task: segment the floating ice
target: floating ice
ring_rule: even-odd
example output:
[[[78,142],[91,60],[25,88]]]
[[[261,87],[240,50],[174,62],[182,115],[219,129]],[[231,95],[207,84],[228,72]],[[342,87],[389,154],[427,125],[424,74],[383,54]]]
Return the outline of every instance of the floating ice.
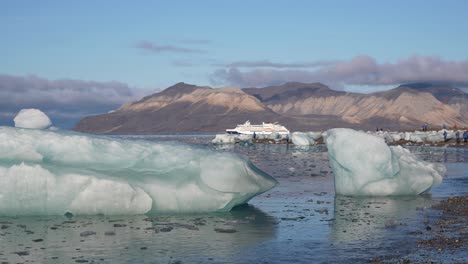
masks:
[[[256,138],[259,139],[267,139],[276,141],[280,141],[286,138],[287,135],[283,135],[276,132],[273,132],[269,134],[256,134]]]
[[[260,170],[249,161],[235,154],[211,151],[205,148],[179,143],[156,143],[148,141],[126,140],[88,135],[64,131],[49,131],[0,127],[0,215],[59,215],[68,212],[75,214],[136,214],[164,212],[202,212],[227,211],[237,205],[245,203],[253,197],[274,187],[277,182],[271,177]]]
[[[444,142],[445,141],[444,136],[444,131],[448,132],[447,133],[447,140],[455,138],[455,131],[451,130],[441,130],[439,131],[419,131],[399,133],[400,132],[367,132],[370,134],[383,138],[388,143],[397,142],[403,140],[414,143],[432,143],[432,144]]]
[[[297,132],[293,132],[291,138],[292,143],[295,145],[305,146],[314,145],[316,144],[314,139],[312,135],[309,135],[309,133]]]
[[[22,109],[16,116],[14,119],[15,127],[24,128],[43,129],[48,127],[52,125],[51,121],[47,115],[41,111],[37,109]]]
[[[432,134],[427,135],[426,140],[427,141],[431,143],[435,143],[444,142],[444,138],[442,134],[434,133],[430,133]]]
[[[242,134],[238,135],[230,134],[216,134],[215,138],[212,141],[213,144],[233,144],[241,142],[250,143],[252,143],[253,135]]]
[[[401,134],[397,132],[379,132],[375,134],[375,135],[382,138],[388,143],[399,141],[404,137],[404,134]]]
[[[440,183],[445,172],[445,167],[442,165],[437,165],[422,161],[405,149],[400,146],[387,146],[382,138],[360,132],[350,129],[333,129],[328,131],[328,135],[326,139],[326,143],[331,166],[333,170],[335,179],[335,190],[337,194],[357,196],[413,195],[422,193],[428,191],[434,186]]]
[[[276,132],[273,132],[268,135],[265,135],[270,139],[276,140],[280,140],[282,139],[282,135]]]

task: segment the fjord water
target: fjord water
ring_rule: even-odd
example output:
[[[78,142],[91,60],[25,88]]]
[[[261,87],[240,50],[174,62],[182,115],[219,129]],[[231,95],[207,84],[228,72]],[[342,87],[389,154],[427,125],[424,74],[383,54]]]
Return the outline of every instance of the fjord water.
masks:
[[[334,195],[333,177],[324,145],[309,147],[279,144],[235,145],[209,145],[212,136],[124,136],[130,138],[163,141],[172,140],[198,144],[220,151],[235,152],[247,156],[252,162],[279,181],[279,185],[274,189],[254,198],[246,205],[225,213],[178,215],[95,216],[5,217],[0,217],[0,262],[57,263],[281,263],[291,262],[320,263],[366,262],[371,258],[381,256],[405,255],[415,250],[413,232],[424,230],[426,218],[430,212],[427,208],[443,198],[459,195],[466,195],[468,180],[468,149],[421,147],[409,147],[410,151],[427,161],[444,163],[447,167],[447,176],[440,185],[432,190],[430,194],[407,197],[354,198]],[[427,252],[421,250],[422,260]],[[465,256],[446,256],[451,259]]]

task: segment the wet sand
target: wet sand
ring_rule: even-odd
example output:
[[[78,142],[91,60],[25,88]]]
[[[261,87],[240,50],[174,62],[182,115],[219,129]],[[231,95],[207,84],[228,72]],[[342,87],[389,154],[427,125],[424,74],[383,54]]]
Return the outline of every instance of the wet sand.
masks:
[[[468,195],[447,198],[432,206],[425,215],[424,221],[424,225],[420,226],[418,230],[408,233],[408,236],[412,236],[415,238],[410,245],[406,244],[401,246],[413,249],[400,255],[375,257],[368,260],[371,263],[468,263],[468,254],[466,250],[468,247]]]

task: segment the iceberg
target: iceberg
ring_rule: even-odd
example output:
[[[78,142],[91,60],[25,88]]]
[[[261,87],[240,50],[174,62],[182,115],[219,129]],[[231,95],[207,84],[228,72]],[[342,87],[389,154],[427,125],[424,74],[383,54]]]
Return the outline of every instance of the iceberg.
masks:
[[[383,138],[350,129],[339,128],[329,130],[325,141],[328,149],[329,161],[334,174],[335,184],[335,190],[337,194],[355,196],[366,196],[417,195],[428,191],[442,181],[442,177],[446,171],[445,166],[426,162],[420,160],[406,149],[399,146],[387,146]]]
[[[295,145],[305,146],[314,145],[316,144],[315,140],[319,139],[318,138],[322,137],[322,133],[320,132],[306,132],[308,133],[301,132],[293,132],[291,138],[292,143]]]
[[[368,134],[370,134],[383,138],[387,143],[398,142],[402,140],[407,141],[413,143],[419,143],[417,144],[426,143],[432,143],[432,144],[444,142],[444,131],[447,131],[447,139],[453,139],[455,136],[455,132],[450,130],[442,130],[438,131],[419,131],[399,133],[400,132],[377,132],[377,133],[369,131]]]
[[[74,132],[0,127],[0,197],[0,215],[12,216],[23,215],[60,215],[68,212],[77,215],[103,214],[108,215],[123,215],[167,212],[172,213],[211,212],[228,211],[235,206],[246,203],[253,197],[274,187],[277,181],[254,165],[249,160],[233,153],[217,152],[204,147],[172,142],[155,143],[151,141],[120,139],[82,134]]]
[[[435,143],[444,142],[444,138],[443,135],[435,134],[431,134],[427,136],[426,140],[431,143]]]
[[[22,109],[16,116],[14,119],[15,127],[24,128],[40,129],[44,129],[51,126],[53,124],[52,123],[48,116],[40,110],[36,109]]]
[[[253,140],[253,135],[243,134],[238,135],[232,134],[216,134],[215,138],[212,141],[213,144],[231,144],[240,143],[240,142],[252,144]]]

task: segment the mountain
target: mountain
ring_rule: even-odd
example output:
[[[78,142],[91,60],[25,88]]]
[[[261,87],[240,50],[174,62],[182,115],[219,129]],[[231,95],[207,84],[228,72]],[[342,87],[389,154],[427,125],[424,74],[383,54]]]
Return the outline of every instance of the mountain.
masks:
[[[344,92],[333,90],[326,86],[320,83],[313,83],[309,84],[296,82],[291,82],[281,85],[277,86],[273,86],[262,88],[244,88],[243,91],[256,97],[260,100],[265,103],[284,100],[294,101],[305,97],[320,97],[335,96],[345,94]]]
[[[118,134],[135,133],[139,134],[158,133],[205,133],[222,132],[227,128],[232,128],[249,119],[252,123],[271,122],[279,122],[293,131],[321,130],[333,127],[349,127],[365,129],[374,129],[379,126],[388,129],[415,128],[426,122],[433,125],[451,125],[455,123],[468,126],[468,95],[459,89],[444,85],[420,84],[406,84],[387,91],[364,94],[335,91],[320,83],[301,83],[293,82],[282,85],[259,88],[214,88],[179,83],[160,92],[145,97],[138,101],[125,104],[115,111],[105,114],[87,117],[81,120],[74,129],[78,131],[103,134]]]
[[[324,123],[328,121],[322,117],[285,117],[271,110],[254,97],[237,88],[222,88],[216,89],[182,83],[178,83],[158,93],[153,94],[135,102],[125,104],[115,111],[105,114],[87,117],[81,120],[74,129],[78,131],[104,134],[149,133],[190,133],[223,132],[227,128],[233,128],[238,124],[249,120],[253,123],[260,123],[266,121],[279,122],[295,129],[307,129],[306,122]],[[335,118],[338,124],[343,123],[339,118]]]
[[[459,89],[447,86],[426,84],[411,84],[403,85],[391,90],[366,94],[351,93],[331,90],[325,85],[317,83],[308,84],[298,83],[287,83],[283,85],[261,88],[249,88],[244,91],[258,98],[264,104],[277,113],[287,116],[322,115],[340,116],[343,120],[353,124],[360,124],[364,128],[371,128],[376,126],[396,129],[401,128],[417,127],[426,122],[433,125],[456,124],[468,125],[468,98],[467,94]]]

